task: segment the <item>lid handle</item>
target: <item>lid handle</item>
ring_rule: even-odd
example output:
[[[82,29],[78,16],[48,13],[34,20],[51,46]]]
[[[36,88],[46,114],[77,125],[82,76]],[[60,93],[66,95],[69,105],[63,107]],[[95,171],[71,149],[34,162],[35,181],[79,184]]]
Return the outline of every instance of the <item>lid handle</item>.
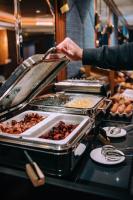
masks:
[[[49,49],[44,55],[42,59],[42,60],[46,60],[45,59],[48,55],[52,53],[56,53],[56,47],[53,47]]]

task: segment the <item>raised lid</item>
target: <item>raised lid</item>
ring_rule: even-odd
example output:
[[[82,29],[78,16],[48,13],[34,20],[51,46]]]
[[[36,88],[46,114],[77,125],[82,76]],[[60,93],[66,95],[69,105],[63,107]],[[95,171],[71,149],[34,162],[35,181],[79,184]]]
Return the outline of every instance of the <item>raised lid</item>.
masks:
[[[19,65],[6,82],[1,86],[0,91],[0,112],[4,112],[3,111],[25,106],[26,105],[43,89],[55,78],[60,69],[64,67],[69,61],[63,54],[59,54],[55,52],[55,48],[51,48],[46,54],[37,54],[32,56],[27,59],[20,65]]]

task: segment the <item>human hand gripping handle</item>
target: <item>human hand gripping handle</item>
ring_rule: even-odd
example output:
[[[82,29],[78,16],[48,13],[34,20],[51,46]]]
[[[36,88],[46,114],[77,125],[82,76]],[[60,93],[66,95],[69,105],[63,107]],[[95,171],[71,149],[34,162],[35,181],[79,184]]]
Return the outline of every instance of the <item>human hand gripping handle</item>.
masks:
[[[57,52],[59,52],[63,53],[71,60],[76,60],[74,61],[82,60],[83,49],[82,49],[74,42],[69,38],[65,38],[64,41],[62,41],[59,45],[58,44],[56,48]]]

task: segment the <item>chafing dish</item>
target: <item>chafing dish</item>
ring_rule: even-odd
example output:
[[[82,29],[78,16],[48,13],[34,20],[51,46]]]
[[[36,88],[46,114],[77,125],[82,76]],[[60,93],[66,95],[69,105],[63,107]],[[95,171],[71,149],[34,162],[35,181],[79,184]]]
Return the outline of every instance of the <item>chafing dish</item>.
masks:
[[[105,82],[106,81],[94,80],[79,80],[70,79],[66,80],[56,83],[55,84],[56,91],[61,91],[74,92],[91,93],[102,95],[106,96],[109,92],[109,83]]]
[[[96,115],[98,115],[100,111],[105,112],[110,105],[112,101],[103,96],[99,95],[88,94],[68,92],[59,92],[51,94],[47,95],[44,95],[41,97],[34,99],[30,104],[32,108],[39,109],[47,111],[54,111],[58,112],[76,114],[83,115],[87,115],[94,119],[95,119]],[[87,104],[88,101],[88,106]],[[83,105],[82,103],[83,101]],[[77,106],[76,104],[77,102]]]
[[[5,83],[1,86],[0,91],[0,118],[2,123],[9,118],[14,117],[19,113],[21,113],[26,110],[27,112],[30,106],[32,112],[38,111],[44,112],[44,115],[47,115],[47,125],[45,120],[40,123],[25,133],[22,134],[18,137],[14,137],[13,135],[3,134],[5,133],[0,134],[0,163],[2,164],[25,169],[26,158],[25,157],[24,151],[27,150],[31,157],[38,162],[41,167],[44,171],[46,173],[58,176],[63,176],[69,174],[74,168],[89,144],[88,141],[88,136],[92,127],[93,129],[94,120],[89,117],[91,116],[76,115],[76,112],[71,115],[70,116],[69,112],[65,113],[56,113],[51,110],[50,109],[48,113],[45,109],[37,108],[36,109],[29,105],[33,98],[53,80],[57,74],[69,61],[64,55],[56,53],[55,48],[51,48],[45,55],[41,54],[32,56],[23,62],[13,73]],[[37,135],[42,133],[42,129],[46,129],[45,125],[48,126],[57,119],[63,119],[67,122],[69,118],[69,123],[74,123],[78,124],[77,128],[68,135],[64,140],[60,141],[49,142],[48,140],[41,140],[37,139]]]

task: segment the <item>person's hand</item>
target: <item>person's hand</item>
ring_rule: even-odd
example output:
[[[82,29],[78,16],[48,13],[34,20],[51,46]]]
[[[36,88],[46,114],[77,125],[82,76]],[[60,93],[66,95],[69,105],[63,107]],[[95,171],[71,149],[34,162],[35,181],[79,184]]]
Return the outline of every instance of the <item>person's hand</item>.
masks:
[[[63,53],[71,60],[76,60],[74,61],[78,60],[82,60],[83,49],[82,49],[74,42],[69,38],[65,38],[63,42],[61,42],[56,48],[58,53],[59,52]]]

